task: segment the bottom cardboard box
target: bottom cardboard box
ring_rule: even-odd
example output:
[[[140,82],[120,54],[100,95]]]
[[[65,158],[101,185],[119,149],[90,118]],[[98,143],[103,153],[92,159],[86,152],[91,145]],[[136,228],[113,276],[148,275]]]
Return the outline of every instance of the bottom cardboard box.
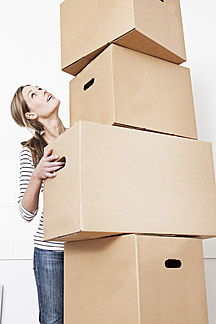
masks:
[[[92,323],[97,324],[145,324],[169,324],[173,323],[178,324],[204,324],[208,322],[202,241],[198,239],[169,237],[149,236],[131,234],[85,241],[69,242],[65,244],[65,324],[75,323],[80,324]]]

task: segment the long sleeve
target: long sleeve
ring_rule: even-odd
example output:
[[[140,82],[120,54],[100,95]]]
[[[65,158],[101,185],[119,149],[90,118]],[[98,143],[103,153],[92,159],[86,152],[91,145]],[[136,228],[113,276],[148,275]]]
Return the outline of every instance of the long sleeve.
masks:
[[[27,147],[23,146],[23,147],[20,154],[19,173],[19,193],[18,198],[19,210],[21,215],[26,221],[30,222],[36,215],[38,210],[34,213],[32,213],[25,209],[22,203],[22,198],[27,188],[33,172],[34,170],[31,153],[29,149]]]
[[[27,188],[33,172],[34,171],[34,167],[30,150],[26,147],[24,145],[20,153],[19,174],[19,192],[18,199],[19,209],[20,213],[24,220],[28,222],[32,221],[37,214],[38,221],[38,227],[36,232],[34,236],[34,246],[38,248],[43,249],[55,251],[64,251],[64,242],[47,241],[43,241],[43,213],[42,208],[38,209],[34,214],[30,212],[23,206],[22,201],[23,196]],[[43,179],[40,189],[39,205],[42,207],[40,204],[40,198],[43,202],[44,181]]]

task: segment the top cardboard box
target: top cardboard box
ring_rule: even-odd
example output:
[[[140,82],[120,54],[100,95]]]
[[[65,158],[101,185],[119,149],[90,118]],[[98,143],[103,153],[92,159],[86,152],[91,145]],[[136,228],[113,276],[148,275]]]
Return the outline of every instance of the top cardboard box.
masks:
[[[105,0],[101,1],[95,0],[84,0],[80,1],[74,0],[66,0],[60,5],[61,23],[61,52],[62,70],[76,76],[83,68],[103,50],[107,47],[109,43],[113,43],[175,63],[180,64],[186,60],[185,48],[180,5],[179,0],[166,1],[158,0]]]

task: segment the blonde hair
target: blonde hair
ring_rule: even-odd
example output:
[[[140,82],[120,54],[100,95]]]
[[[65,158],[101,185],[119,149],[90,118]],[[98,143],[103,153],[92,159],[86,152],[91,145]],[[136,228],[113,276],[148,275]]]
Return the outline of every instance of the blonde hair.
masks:
[[[15,93],[11,102],[10,108],[12,117],[17,124],[22,127],[26,127],[33,135],[34,136],[27,141],[20,143],[23,145],[29,148],[31,152],[34,166],[35,168],[44,154],[44,148],[47,144],[42,135],[41,134],[44,130],[43,125],[37,121],[33,121],[26,118],[25,114],[31,110],[29,108],[23,97],[22,91],[24,87],[28,86],[30,85],[26,85],[24,86],[20,86]]]

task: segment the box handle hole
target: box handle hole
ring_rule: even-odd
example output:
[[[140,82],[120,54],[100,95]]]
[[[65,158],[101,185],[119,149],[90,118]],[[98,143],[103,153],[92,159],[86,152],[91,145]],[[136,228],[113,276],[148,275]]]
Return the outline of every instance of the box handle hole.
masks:
[[[64,168],[66,164],[66,157],[64,156],[56,160],[56,162],[64,162],[64,163],[58,170],[54,171],[57,172]]]
[[[177,259],[167,259],[165,262],[165,267],[168,268],[181,268],[182,264],[181,260]]]
[[[164,0],[159,0],[164,3],[166,1]]]
[[[85,91],[91,87],[94,83],[95,82],[95,78],[93,78],[85,84],[83,88],[84,92]]]

